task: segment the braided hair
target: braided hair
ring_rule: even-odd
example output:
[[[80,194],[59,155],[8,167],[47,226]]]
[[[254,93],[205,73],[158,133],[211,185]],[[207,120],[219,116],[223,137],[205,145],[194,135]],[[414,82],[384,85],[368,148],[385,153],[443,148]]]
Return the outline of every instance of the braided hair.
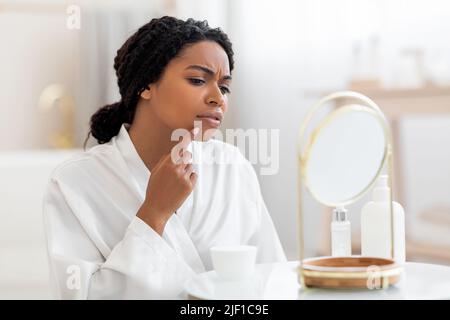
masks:
[[[228,56],[230,71],[232,71],[234,65],[232,45],[227,35],[219,28],[210,28],[207,21],[197,21],[190,18],[185,21],[169,16],[163,16],[152,20],[138,29],[122,46],[117,52],[114,63],[121,100],[115,103],[104,106],[94,113],[90,120],[90,130],[85,142],[85,146],[90,134],[94,137],[99,144],[107,143],[118,134],[123,123],[132,123],[140,94],[152,83],[156,82],[160,77],[168,63],[187,45],[206,40],[214,41],[222,47]]]

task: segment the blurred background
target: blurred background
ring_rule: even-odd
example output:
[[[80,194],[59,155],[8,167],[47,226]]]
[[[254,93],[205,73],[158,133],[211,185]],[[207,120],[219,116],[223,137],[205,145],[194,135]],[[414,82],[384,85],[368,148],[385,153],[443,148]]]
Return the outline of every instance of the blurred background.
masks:
[[[113,63],[116,51],[127,38],[143,24],[155,17],[166,15],[207,20],[211,26],[223,28],[233,42],[236,62],[230,105],[223,128],[280,129],[279,171],[276,175],[259,176],[263,195],[289,259],[298,259],[296,219],[298,206],[296,144],[299,126],[308,108],[321,97],[336,90],[352,89],[367,95],[378,104],[390,120],[396,148],[395,199],[405,207],[406,217],[407,260],[450,265],[450,41],[450,2],[443,0],[307,0],[296,1],[276,0],[178,0],[124,1],[0,0],[0,298],[50,299],[46,250],[41,208],[42,195],[52,168],[81,149],[88,130],[89,117],[99,106],[119,100]],[[301,201],[306,211],[305,223],[306,256],[329,254],[329,213],[307,196]],[[359,215],[361,203],[350,208],[353,236],[353,254],[359,254]]]

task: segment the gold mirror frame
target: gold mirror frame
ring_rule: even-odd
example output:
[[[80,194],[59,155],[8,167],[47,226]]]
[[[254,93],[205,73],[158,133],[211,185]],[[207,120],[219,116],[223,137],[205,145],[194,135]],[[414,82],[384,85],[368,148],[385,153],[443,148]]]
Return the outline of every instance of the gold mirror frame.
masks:
[[[303,183],[307,188],[313,197],[319,202],[326,206],[335,207],[345,206],[355,202],[367,192],[373,185],[382,171],[386,163],[388,152],[388,127],[384,125],[382,126],[383,130],[383,137],[385,142],[382,159],[374,177],[372,179],[365,187],[353,196],[342,201],[338,202],[331,202],[321,199],[310,186],[307,170],[310,155],[318,137],[328,125],[341,116],[353,112],[362,112],[371,114],[380,124],[385,124],[379,114],[372,109],[362,105],[348,104],[350,105],[345,105],[333,111],[323,119],[310,135],[310,138],[304,152],[299,155],[300,163],[300,172]]]
[[[393,195],[393,144],[391,131],[387,120],[380,108],[369,98],[359,93],[351,91],[341,91],[326,96],[313,105],[300,126],[299,134],[297,142],[298,178],[298,233],[299,255],[300,265],[298,269],[298,278],[301,284],[305,286],[305,273],[307,273],[302,267],[305,261],[304,252],[304,232],[302,200],[302,195],[303,185],[309,191],[315,200],[324,205],[334,207],[346,205],[353,203],[363,196],[370,190],[385,166],[388,166],[390,193],[389,199],[390,203],[390,223],[391,257],[394,258],[394,235],[393,209],[392,205]],[[378,120],[383,129],[384,135],[386,142],[383,159],[372,181],[362,190],[354,196],[341,203],[330,203],[322,200],[314,194],[308,186],[308,178],[305,170],[307,165],[310,151],[315,141],[321,130],[338,116],[346,112],[350,112],[355,110],[356,106],[362,109],[358,111],[369,112]],[[329,103],[341,99],[348,99],[359,101],[341,105],[333,110],[323,119],[315,127],[311,134],[305,135],[306,130],[312,119],[315,114]],[[345,271],[340,273],[335,270],[334,274],[341,278],[345,278],[347,276]],[[310,137],[304,149],[302,149],[302,143],[305,137]],[[325,272],[321,275],[316,272],[316,277],[321,277],[326,278],[330,275]]]

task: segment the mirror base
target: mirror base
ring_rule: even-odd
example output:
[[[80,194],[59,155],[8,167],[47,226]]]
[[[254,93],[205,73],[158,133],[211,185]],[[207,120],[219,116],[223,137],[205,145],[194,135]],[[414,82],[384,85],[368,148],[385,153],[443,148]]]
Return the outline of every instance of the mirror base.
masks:
[[[384,289],[398,282],[403,271],[402,267],[396,264],[394,260],[374,257],[353,256],[347,257],[334,257],[326,256],[316,258],[304,259],[299,267],[298,272],[299,280],[302,285],[306,287],[337,289],[366,289],[370,290],[377,289]]]

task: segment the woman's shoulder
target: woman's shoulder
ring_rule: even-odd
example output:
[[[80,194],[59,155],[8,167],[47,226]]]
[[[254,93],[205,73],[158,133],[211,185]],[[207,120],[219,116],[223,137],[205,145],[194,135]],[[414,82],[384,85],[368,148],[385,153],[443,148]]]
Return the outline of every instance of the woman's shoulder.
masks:
[[[56,180],[61,179],[65,177],[72,176],[78,176],[86,172],[95,172],[98,168],[99,164],[104,163],[111,163],[115,151],[110,142],[105,144],[97,145],[92,147],[87,150],[81,151],[76,153],[67,159],[56,166],[53,170],[50,175],[50,179]]]

